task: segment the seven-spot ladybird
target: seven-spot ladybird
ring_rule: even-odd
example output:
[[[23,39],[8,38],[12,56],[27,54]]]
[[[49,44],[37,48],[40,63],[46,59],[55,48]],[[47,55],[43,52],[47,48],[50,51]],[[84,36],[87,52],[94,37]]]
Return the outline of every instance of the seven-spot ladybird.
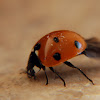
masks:
[[[66,30],[61,30],[59,31],[55,31],[48,34],[43,37],[37,42],[33,48],[29,57],[27,68],[27,72],[28,76],[36,78],[35,73],[34,66],[38,66],[37,67],[44,70],[46,78],[46,86],[48,83],[48,78],[46,72],[46,68],[44,67],[49,67],[52,72],[53,72],[63,81],[64,85],[65,87],[66,85],[66,84],[64,80],[53,68],[53,67],[58,65],[62,63],[63,63],[73,68],[75,68],[81,72],[88,80],[94,84],[92,80],[87,77],[82,70],[73,65],[70,62],[66,61],[76,56],[81,54],[85,54],[85,50],[87,46],[87,45],[84,39],[78,34],[74,32]]]

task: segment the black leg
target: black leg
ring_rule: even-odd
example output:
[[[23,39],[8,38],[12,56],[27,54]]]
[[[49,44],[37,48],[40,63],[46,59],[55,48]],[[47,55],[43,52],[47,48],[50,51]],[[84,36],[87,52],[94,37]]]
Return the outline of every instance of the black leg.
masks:
[[[73,68],[75,68],[81,72],[90,82],[94,85],[93,81],[89,78],[87,76],[83,71],[72,64],[69,62],[68,61],[64,62],[65,64]]]
[[[45,66],[42,66],[43,71],[44,70],[46,78],[46,85],[48,85],[48,78],[46,72]]]
[[[51,67],[49,67],[52,72],[53,72],[63,81],[64,85],[65,87],[66,85],[66,84],[63,78]]]

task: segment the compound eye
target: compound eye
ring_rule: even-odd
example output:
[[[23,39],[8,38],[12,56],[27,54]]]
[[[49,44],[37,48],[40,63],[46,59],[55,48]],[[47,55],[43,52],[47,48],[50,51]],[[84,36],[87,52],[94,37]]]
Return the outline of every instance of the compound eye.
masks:
[[[82,46],[82,44],[80,42],[76,41],[74,43],[76,47],[76,48],[80,49]]]
[[[53,56],[55,60],[59,61],[61,59],[61,55],[59,53],[55,53]]]

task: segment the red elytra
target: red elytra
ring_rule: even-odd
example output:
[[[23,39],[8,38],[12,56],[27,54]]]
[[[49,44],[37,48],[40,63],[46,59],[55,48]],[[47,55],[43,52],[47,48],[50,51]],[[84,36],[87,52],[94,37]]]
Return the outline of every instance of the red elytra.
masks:
[[[66,30],[62,30],[58,31],[55,31],[48,34],[41,38],[36,44],[39,43],[41,44],[41,46],[39,50],[38,51],[38,56],[43,65],[47,67],[52,67],[60,64],[67,60],[72,58],[79,54],[85,50],[87,45],[86,44],[86,43],[82,37],[78,34],[74,32]],[[60,61],[59,59],[58,61],[53,58],[53,56],[56,52],[60,53],[61,57]],[[78,41],[79,42],[81,46],[80,48],[76,48],[75,43],[75,41]],[[59,42],[56,43],[53,39],[55,39],[53,38],[57,37],[59,41]]]

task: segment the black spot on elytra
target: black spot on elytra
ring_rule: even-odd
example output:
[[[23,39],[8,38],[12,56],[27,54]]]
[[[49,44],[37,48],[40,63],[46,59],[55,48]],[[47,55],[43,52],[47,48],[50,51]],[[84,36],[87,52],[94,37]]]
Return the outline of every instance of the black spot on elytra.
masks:
[[[61,55],[59,53],[55,53],[53,56],[55,60],[59,61],[61,59]]]
[[[77,41],[74,42],[74,43],[76,47],[76,48],[80,49],[81,47],[81,43],[80,43]]]
[[[57,44],[59,41],[58,37],[54,37],[53,39]]]
[[[39,43],[37,43],[34,48],[34,50],[39,50],[41,46],[41,44]]]

